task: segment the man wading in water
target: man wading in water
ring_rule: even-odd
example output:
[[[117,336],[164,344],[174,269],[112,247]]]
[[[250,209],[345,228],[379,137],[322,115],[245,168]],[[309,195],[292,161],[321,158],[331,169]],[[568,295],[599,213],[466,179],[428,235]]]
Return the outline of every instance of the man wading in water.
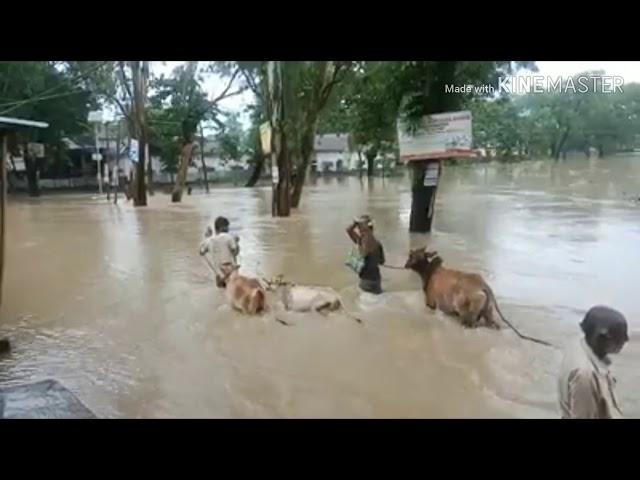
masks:
[[[205,239],[200,246],[200,256],[210,252],[212,259],[212,265],[214,269],[216,277],[216,284],[218,288],[225,288],[228,275],[233,271],[237,264],[237,257],[239,253],[239,237],[229,234],[229,221],[224,217],[217,217],[214,224],[215,234],[213,236],[210,227],[205,234]]]
[[[355,220],[346,230],[351,240],[356,244],[362,259],[361,265],[357,267],[351,266],[356,270],[359,275],[360,281],[359,287],[364,291],[374,294],[382,294],[380,270],[378,265],[384,265],[385,261],[384,251],[382,245],[375,237],[373,233],[373,223],[371,218],[367,215],[363,215],[359,220]]]
[[[619,312],[605,306],[595,306],[588,311],[580,325],[585,337],[577,341],[567,350],[562,365],[559,380],[559,400],[562,418],[593,419],[609,419],[622,417],[614,392],[615,380],[611,375],[608,368],[611,363],[608,355],[619,353],[628,339],[626,318]]]

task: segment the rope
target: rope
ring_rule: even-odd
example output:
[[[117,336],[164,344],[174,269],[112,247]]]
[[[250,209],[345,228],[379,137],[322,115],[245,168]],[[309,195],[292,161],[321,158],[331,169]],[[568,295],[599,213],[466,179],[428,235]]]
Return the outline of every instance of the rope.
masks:
[[[405,269],[407,268],[398,266],[390,265],[380,265],[384,268],[390,269],[403,270],[407,270]]]

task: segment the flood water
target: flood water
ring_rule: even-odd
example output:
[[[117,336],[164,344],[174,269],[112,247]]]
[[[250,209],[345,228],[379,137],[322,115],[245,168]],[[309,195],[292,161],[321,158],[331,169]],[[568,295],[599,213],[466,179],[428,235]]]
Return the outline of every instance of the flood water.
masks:
[[[367,212],[373,215],[390,264],[402,265],[410,246],[427,245],[438,250],[448,266],[482,273],[493,287],[504,314],[525,333],[562,344],[579,335],[578,323],[590,305],[605,303],[620,309],[630,321],[631,341],[614,361],[621,407],[627,416],[640,417],[640,296],[640,205],[627,196],[640,194],[640,156],[598,160],[572,159],[556,164],[550,161],[446,167],[438,195],[434,232],[430,236],[408,235],[410,192],[408,179],[321,178],[306,187],[300,211],[285,219],[270,218],[270,189],[215,188],[208,194],[185,195],[183,204],[171,205],[167,195],[154,195],[148,208],[136,209],[122,201],[116,206],[89,194],[49,195],[39,199],[15,198],[8,203],[7,253],[0,334],[10,336],[15,350],[0,362],[0,385],[55,377],[100,417],[132,418],[203,417],[226,418],[374,417],[429,418],[556,418],[556,376],[562,353],[517,338],[511,331],[465,330],[454,321],[426,309],[416,273],[383,269],[383,297],[358,294],[355,275],[342,264],[351,245],[343,230],[354,216]],[[247,317],[230,310],[196,250],[205,228],[220,214],[226,215],[240,238],[242,272],[270,276],[280,273],[300,283],[332,286],[341,292],[348,307],[365,320],[363,326],[342,315],[296,315],[290,328],[275,322],[271,316]]]

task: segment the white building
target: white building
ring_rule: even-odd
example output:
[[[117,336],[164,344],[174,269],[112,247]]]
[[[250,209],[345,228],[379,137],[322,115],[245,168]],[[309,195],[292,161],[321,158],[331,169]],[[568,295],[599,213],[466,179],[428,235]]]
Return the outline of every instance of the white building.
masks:
[[[324,134],[326,135],[316,135],[314,156],[310,168],[318,173],[339,172],[345,172],[357,170],[361,167],[359,162],[363,162],[362,168],[366,169],[366,159],[363,152],[360,156],[356,151],[351,151],[349,147],[349,134]],[[379,170],[383,168],[383,164],[393,161],[396,157],[392,154],[379,153],[374,161],[375,168]]]
[[[338,172],[352,170],[352,155],[349,149],[348,134],[326,134],[324,135],[317,135],[315,139],[314,152],[311,163],[311,168],[319,173],[328,172]]]
[[[204,161],[207,171],[207,175],[209,179],[215,179],[216,176],[238,170],[249,170],[248,158],[244,158],[225,161],[216,154],[217,146],[213,136],[207,136],[204,142]],[[196,147],[193,151],[192,162],[187,171],[187,182],[201,181],[204,177],[202,162],[202,156],[200,150],[200,139],[196,137]],[[154,178],[154,182],[163,183],[173,183],[175,176],[164,171],[163,164],[159,156],[151,155],[151,162]],[[129,158],[128,151],[128,139],[122,139],[120,148],[121,152],[119,166],[121,173],[128,177],[133,168],[135,168],[135,163]],[[99,147],[103,148],[107,145],[100,137],[99,142]],[[111,146],[115,146],[115,141],[112,140]],[[113,168],[112,164],[109,168]]]

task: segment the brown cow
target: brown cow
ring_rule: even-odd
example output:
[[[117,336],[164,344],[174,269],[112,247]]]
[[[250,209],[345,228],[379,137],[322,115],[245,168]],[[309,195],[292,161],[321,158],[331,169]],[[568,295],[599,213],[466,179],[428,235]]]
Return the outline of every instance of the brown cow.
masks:
[[[264,289],[257,279],[241,275],[238,271],[239,267],[238,265],[227,275],[225,292],[227,300],[232,307],[246,314],[255,315],[263,312],[266,306]]]
[[[410,251],[405,267],[414,271],[421,276],[427,307],[440,310],[446,314],[457,316],[465,327],[475,327],[484,326],[495,329],[501,329],[500,325],[497,321],[496,315],[521,338],[545,345],[552,346],[548,342],[523,335],[508,321],[503,316],[498,306],[494,295],[490,287],[480,275],[446,268],[442,266],[443,261],[436,252],[428,252],[424,247]]]

